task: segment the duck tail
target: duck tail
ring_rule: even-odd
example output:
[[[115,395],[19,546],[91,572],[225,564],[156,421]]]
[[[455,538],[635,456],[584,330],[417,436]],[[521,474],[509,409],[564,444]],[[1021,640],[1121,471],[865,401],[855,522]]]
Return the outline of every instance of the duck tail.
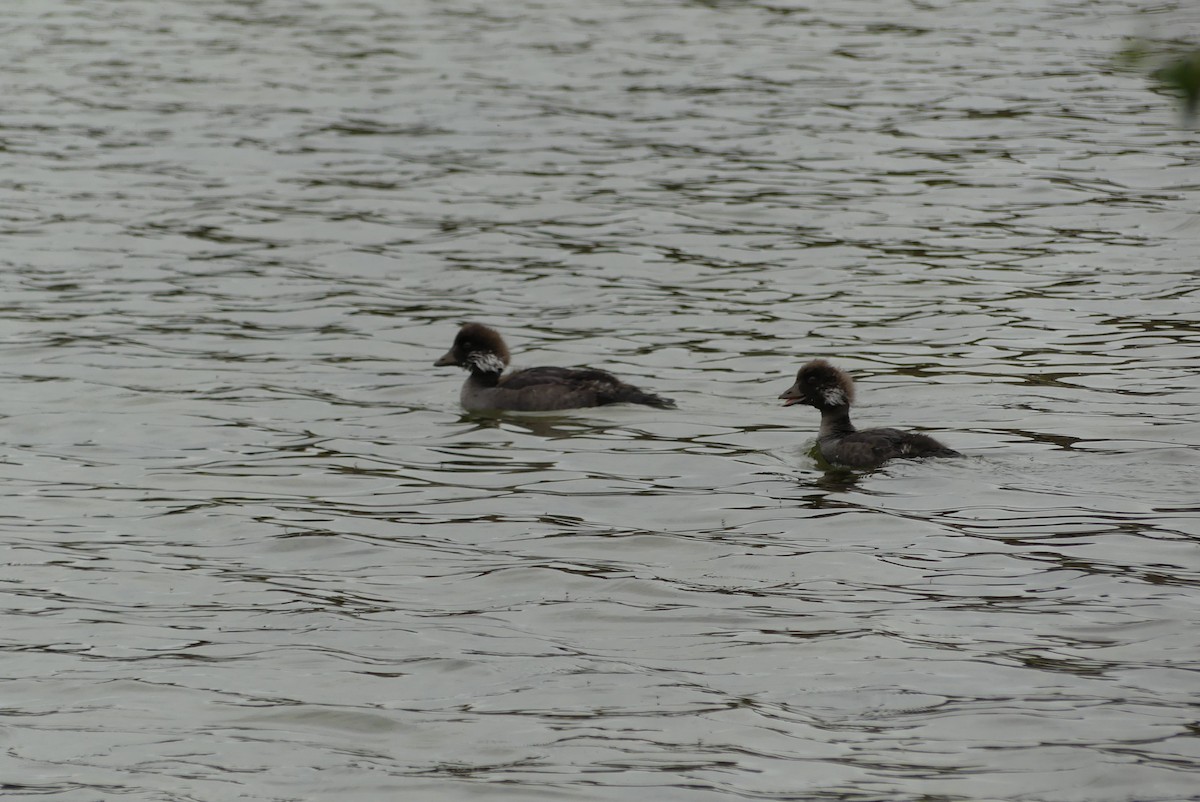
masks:
[[[671,409],[677,406],[675,400],[640,390],[636,390],[623,400],[632,403],[640,404],[663,409]]]

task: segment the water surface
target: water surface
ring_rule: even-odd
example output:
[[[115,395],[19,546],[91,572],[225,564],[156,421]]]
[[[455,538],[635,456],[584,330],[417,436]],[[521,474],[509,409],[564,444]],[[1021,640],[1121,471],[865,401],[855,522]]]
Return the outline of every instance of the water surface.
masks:
[[[1123,36],[1147,31],[1200,42],[1200,20],[1183,3],[1143,15],[1135,2],[608,2],[53,2],[13,8],[5,24],[3,332],[3,680],[0,787],[6,800],[689,800],[1162,802],[1193,797],[1197,774],[1200,384],[1196,379],[1200,141],[1143,76],[1112,69]],[[593,364],[679,400],[678,411],[621,406],[553,415],[467,416],[456,403],[461,374],[432,366],[463,320],[484,320],[505,332],[519,364]],[[803,359],[832,358],[859,378],[858,422],[926,429],[968,455],[962,460],[895,463],[870,474],[826,473],[811,457],[817,413],[777,402]]]

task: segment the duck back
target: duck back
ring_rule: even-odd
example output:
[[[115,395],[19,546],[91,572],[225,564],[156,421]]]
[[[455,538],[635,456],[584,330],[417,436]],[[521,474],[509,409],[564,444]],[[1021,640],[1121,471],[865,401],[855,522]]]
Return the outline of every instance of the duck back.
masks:
[[[958,452],[949,448],[932,437],[923,434],[903,431],[892,428],[875,428],[852,432],[843,436],[819,437],[818,444],[822,455],[829,463],[854,468],[874,468],[891,459],[900,458],[945,457],[963,456]]]
[[[502,409],[517,411],[549,411],[609,405],[616,403],[634,403],[660,408],[673,408],[676,404],[673,400],[647,392],[626,383],[606,371],[586,368],[536,367],[515,371],[501,377],[494,386],[485,386],[469,379],[462,392],[462,405],[469,410]]]

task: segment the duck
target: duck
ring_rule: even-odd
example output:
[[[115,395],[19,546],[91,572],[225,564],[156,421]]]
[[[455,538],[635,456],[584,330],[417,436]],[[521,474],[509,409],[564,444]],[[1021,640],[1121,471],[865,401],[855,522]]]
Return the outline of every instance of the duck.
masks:
[[[498,331],[481,323],[467,323],[460,328],[449,351],[435,362],[434,366],[459,366],[470,372],[461,390],[460,403],[468,411],[546,411],[603,406],[616,403],[633,403],[659,408],[675,408],[675,401],[646,391],[622,381],[607,371],[589,368],[535,367],[504,373],[510,362],[509,350]]]
[[[963,455],[928,435],[889,428],[856,429],[850,419],[850,409],[855,397],[854,382],[848,374],[824,359],[812,359],[799,369],[795,383],[778,397],[787,405],[804,404],[817,408],[822,414],[817,442],[820,455],[832,466],[855,469],[870,469],[896,458],[959,457]]]

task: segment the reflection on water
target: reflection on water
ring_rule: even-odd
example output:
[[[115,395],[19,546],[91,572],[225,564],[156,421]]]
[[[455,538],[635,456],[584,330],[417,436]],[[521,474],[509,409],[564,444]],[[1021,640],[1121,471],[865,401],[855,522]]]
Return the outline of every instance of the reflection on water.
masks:
[[[686,799],[1166,801],[1194,795],[1200,454],[1194,136],[1138,76],[1107,71],[1137,6],[1103,0],[1079,5],[701,3],[227,3],[42,3],[8,17],[10,102],[0,117],[6,194],[4,391],[5,673],[11,731],[0,784],[6,799],[464,799]],[[679,410],[615,407],[549,415],[464,415],[457,402],[461,377],[429,367],[464,319],[500,326],[522,364],[592,364],[678,399]],[[775,400],[806,358],[836,358],[863,388],[856,423],[927,429],[968,458],[893,463],[871,473],[829,471],[813,458],[817,414]],[[1179,37],[1200,33],[1184,11],[1162,11]]]

